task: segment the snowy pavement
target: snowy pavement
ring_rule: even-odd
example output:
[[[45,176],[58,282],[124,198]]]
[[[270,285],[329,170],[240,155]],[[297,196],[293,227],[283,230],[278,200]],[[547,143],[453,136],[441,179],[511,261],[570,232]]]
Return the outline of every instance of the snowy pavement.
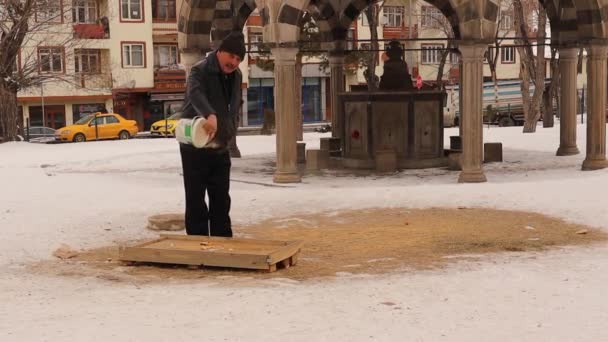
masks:
[[[208,279],[197,282],[168,279],[166,284],[128,284],[95,278],[53,277],[31,273],[26,265],[39,260],[52,259],[51,253],[63,243],[76,248],[92,248],[122,241],[157,236],[144,228],[149,214],[181,211],[184,205],[178,148],[173,139],[134,140],[51,145],[10,143],[0,145],[0,175],[3,184],[0,202],[0,341],[155,341],[178,340],[233,341],[608,341],[608,298],[602,295],[608,279],[608,246],[564,248],[548,252],[492,255],[480,261],[462,262],[440,270],[376,276],[338,276],[334,279],[299,282],[287,279],[258,280],[246,279]],[[559,126],[524,135],[519,127],[483,129],[485,142],[503,142],[505,163],[485,165],[487,184],[457,184],[458,173],[439,169],[403,171],[389,176],[333,176],[329,173],[305,177],[300,185],[271,186],[275,136],[238,136],[243,158],[233,160],[231,194],[233,201],[232,217],[237,235],[240,226],[273,217],[367,207],[447,207],[470,206],[533,211],[608,230],[607,204],[608,170],[580,172],[585,148],[585,126],[578,125],[579,156],[554,157],[559,143]],[[306,133],[307,148],[317,146],[319,138],[328,134]],[[457,129],[445,129],[446,144]]]

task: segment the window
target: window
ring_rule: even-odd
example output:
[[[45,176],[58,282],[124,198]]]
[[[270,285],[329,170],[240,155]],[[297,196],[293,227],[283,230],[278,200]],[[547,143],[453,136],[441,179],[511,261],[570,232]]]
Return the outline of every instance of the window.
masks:
[[[259,51],[259,44],[263,43],[263,33],[260,31],[255,31],[250,29],[248,33],[248,42],[250,43],[249,50],[252,51]]]
[[[154,64],[155,68],[166,67],[178,64],[178,49],[176,45],[154,45]]]
[[[509,11],[506,11],[502,12],[501,10],[500,29],[503,30],[511,30],[513,26],[513,13]]]
[[[39,47],[38,52],[39,64],[40,72],[47,73],[62,73],[64,70],[64,60],[63,49],[58,47],[51,48],[49,47]]]
[[[449,60],[452,65],[461,63],[460,62],[460,56],[459,54],[454,52],[450,52],[449,56]]]
[[[100,64],[100,51],[93,49],[81,49],[79,50],[75,50],[75,72],[85,74],[99,74],[101,69]]]
[[[401,6],[388,6],[384,7],[384,13],[387,18],[387,22],[386,26],[393,27],[401,27],[403,22],[403,18],[404,8]]]
[[[36,22],[51,23],[63,23],[63,5],[62,0],[38,0],[36,4],[36,14],[35,16]]]
[[[105,117],[103,116],[99,116],[89,122],[89,125],[103,125]]]
[[[439,28],[443,15],[437,8],[430,6],[423,6],[421,9],[421,26],[431,28]]]
[[[355,44],[356,37],[355,34],[356,32],[354,27],[350,27],[347,33],[346,49],[350,51],[356,49]]]
[[[153,19],[161,21],[176,21],[176,0],[154,0],[152,6],[153,15]]]
[[[512,46],[501,47],[501,63],[509,64],[510,63],[515,63],[515,48]]]
[[[142,43],[122,43],[122,57],[123,67],[145,67],[145,45]]]
[[[130,21],[140,21],[143,19],[142,12],[142,5],[141,0],[120,0],[121,8],[121,20]]]
[[[73,5],[72,12],[73,22],[78,23],[95,23],[97,19],[97,0],[73,0]]]
[[[422,64],[437,64],[440,62],[441,58],[441,53],[443,49],[443,45],[423,45],[421,46],[422,52]]]
[[[115,116],[111,115],[105,117],[106,121],[104,122],[107,124],[112,124],[119,123],[119,121]]]

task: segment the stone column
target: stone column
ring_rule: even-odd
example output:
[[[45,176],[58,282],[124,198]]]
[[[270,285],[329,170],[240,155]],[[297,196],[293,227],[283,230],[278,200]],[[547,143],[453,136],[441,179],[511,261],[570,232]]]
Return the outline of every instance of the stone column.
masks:
[[[291,183],[300,182],[301,178],[297,169],[297,146],[296,142],[297,132],[297,110],[294,106],[297,88],[296,79],[296,69],[295,65],[296,61],[297,48],[272,48],[271,52],[275,59],[275,66],[274,70],[275,84],[274,88],[275,100],[276,144],[277,163],[275,173],[273,179],[275,183]]]
[[[558,156],[576,155],[580,153],[576,142],[577,116],[577,71],[578,49],[574,48],[559,48],[559,67],[561,80],[560,97],[560,144],[556,154]]]
[[[483,150],[483,133],[482,129],[483,123],[482,117],[483,95],[483,63],[484,53],[487,48],[487,44],[460,44],[459,49],[462,55],[462,81],[461,86],[463,95],[460,99],[462,106],[462,112],[460,113],[462,134],[462,154],[461,158],[462,170],[459,176],[458,182],[464,183],[475,182],[485,182],[486,178],[482,170]]]
[[[338,97],[339,93],[344,92],[345,88],[344,83],[344,53],[341,51],[335,51],[330,53],[329,57],[330,75],[330,92],[332,116],[331,120],[332,128],[332,137],[339,138],[342,146],[344,140],[344,117]]]
[[[297,88],[295,95],[295,102],[294,107],[297,108],[296,114],[296,118],[297,132],[296,141],[303,141],[303,128],[304,120],[303,122],[302,103],[302,57],[296,57],[295,74],[295,81]]]
[[[588,105],[587,128],[586,151],[586,157],[582,165],[582,170],[593,170],[606,168],[608,165],[606,158],[606,116],[605,118],[607,87],[606,89],[607,71],[608,46],[604,44],[593,44],[587,47],[588,69],[587,67],[588,89]]]

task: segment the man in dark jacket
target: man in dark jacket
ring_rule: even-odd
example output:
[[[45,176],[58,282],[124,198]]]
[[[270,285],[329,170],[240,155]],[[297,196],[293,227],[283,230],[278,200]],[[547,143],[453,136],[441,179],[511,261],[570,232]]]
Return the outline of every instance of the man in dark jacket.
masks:
[[[229,214],[230,208],[229,184],[231,162],[228,150],[228,143],[236,133],[236,125],[241,97],[241,73],[238,66],[245,56],[244,38],[241,32],[232,32],[220,45],[218,49],[193,66],[189,75],[183,109],[183,118],[191,118],[201,116],[207,119],[204,127],[211,139],[205,148],[196,148],[192,145],[180,144],[186,200],[185,224],[188,235],[208,235],[231,237],[232,233]],[[205,202],[205,191],[209,198],[209,208]]]

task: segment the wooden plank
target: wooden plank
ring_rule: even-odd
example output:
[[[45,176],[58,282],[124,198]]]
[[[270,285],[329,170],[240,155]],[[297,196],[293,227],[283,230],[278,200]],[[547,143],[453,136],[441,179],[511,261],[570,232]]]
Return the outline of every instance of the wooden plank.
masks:
[[[163,241],[167,240],[167,238],[166,237],[162,237],[162,234],[161,237],[157,239],[152,240],[144,242],[136,246],[141,247],[142,247],[153,244]]]
[[[288,258],[298,252],[301,248],[303,241],[292,241],[290,244],[270,253],[268,257],[268,263],[273,264]]]
[[[145,262],[152,262],[174,264],[197,265],[224,267],[229,267],[255,269],[267,269],[268,267],[265,256],[257,256],[223,253],[218,253],[198,251],[155,250],[155,249],[132,247],[121,247],[119,251],[119,258],[123,260]]]
[[[221,242],[214,241],[204,242],[184,240],[173,240],[170,239],[145,246],[138,246],[136,247],[164,250],[206,251],[211,252],[236,253],[241,254],[262,255],[266,256],[281,247],[271,246],[263,246],[240,244],[232,244],[228,242]]]
[[[161,238],[139,244],[131,247],[119,246],[119,259],[125,261],[150,262],[174,264],[197,265],[240,268],[270,270],[276,270],[277,263],[286,268],[295,265],[293,255],[300,252],[303,241],[277,241],[238,239],[216,237],[196,236],[173,235],[163,234]]]
[[[165,234],[161,234],[160,237],[166,237],[170,239],[181,240],[209,241],[230,241],[235,243],[256,244],[266,245],[281,246],[289,245],[292,241],[261,240],[257,239],[242,239],[238,238],[218,237],[213,236],[210,238],[206,236],[198,235],[181,235]]]

